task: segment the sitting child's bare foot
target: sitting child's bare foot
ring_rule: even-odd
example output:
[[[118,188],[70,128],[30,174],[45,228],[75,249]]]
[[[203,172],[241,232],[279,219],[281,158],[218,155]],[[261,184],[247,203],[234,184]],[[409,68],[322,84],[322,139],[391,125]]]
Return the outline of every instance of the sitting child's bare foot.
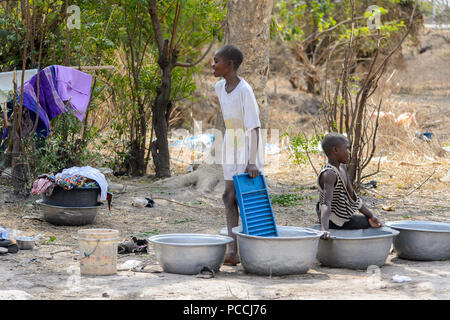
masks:
[[[370,218],[368,219],[369,225],[373,228],[377,228],[382,227],[382,223],[376,218],[374,217],[375,218]]]
[[[232,266],[236,266],[240,261],[239,256],[236,254],[227,254],[224,261],[224,265]]]

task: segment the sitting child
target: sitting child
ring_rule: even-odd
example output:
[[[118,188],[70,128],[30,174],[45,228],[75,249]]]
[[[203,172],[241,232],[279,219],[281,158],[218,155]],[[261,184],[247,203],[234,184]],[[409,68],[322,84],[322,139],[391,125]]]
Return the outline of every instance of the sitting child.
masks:
[[[324,138],[321,144],[324,151],[328,158],[328,162],[321,171],[318,176],[317,180],[320,196],[319,201],[316,206],[316,211],[324,233],[321,239],[329,239],[330,235],[329,228],[334,229],[366,229],[370,227],[377,228],[383,226],[380,222],[364,204],[362,200],[354,191],[347,173],[347,169],[345,164],[349,161],[349,141],[344,135],[336,133],[329,133]],[[358,210],[365,215],[353,214]]]

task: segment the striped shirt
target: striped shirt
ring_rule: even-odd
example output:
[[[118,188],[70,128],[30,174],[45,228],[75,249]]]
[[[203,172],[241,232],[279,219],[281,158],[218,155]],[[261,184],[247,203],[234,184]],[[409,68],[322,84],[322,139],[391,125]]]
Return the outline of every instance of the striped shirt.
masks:
[[[362,199],[353,191],[356,201],[352,199],[340,174],[339,170],[334,166],[328,163],[324,167],[319,174],[317,178],[317,183],[319,191],[319,209],[322,210],[322,207],[325,203],[324,191],[320,185],[320,177],[322,173],[328,170],[331,170],[335,172],[337,179],[333,192],[333,195],[331,203],[331,209],[330,220],[335,224],[341,227],[344,223],[349,221],[354,212],[358,211],[361,207],[363,203]]]

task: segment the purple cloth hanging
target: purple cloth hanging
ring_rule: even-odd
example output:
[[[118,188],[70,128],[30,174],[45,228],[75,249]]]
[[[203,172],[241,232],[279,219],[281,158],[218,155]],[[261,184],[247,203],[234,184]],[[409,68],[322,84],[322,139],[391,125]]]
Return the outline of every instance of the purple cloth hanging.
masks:
[[[66,111],[64,103],[59,96],[56,88],[56,84],[54,74],[54,67],[50,66],[41,70],[39,73],[39,118],[37,130],[36,132],[39,137],[46,137],[50,132],[50,122],[54,117]],[[23,84],[23,106],[29,110],[30,110],[30,117],[34,123],[36,117],[37,111],[37,73],[28,81]],[[20,103],[20,87],[17,88],[17,103]],[[5,128],[3,135],[2,140],[6,138],[7,133]],[[12,100],[9,103],[12,109]]]
[[[59,66],[54,66],[55,70],[56,90],[63,101],[68,101],[71,108],[77,118],[82,121],[85,115],[90,99],[92,79],[91,75],[69,67]]]
[[[56,87],[54,67],[50,66],[41,70],[39,73],[39,108],[40,106],[39,114],[44,110],[44,115],[47,115],[48,123],[45,123],[49,133],[50,129],[50,121],[57,116],[65,112],[65,105],[58,93]],[[24,100],[24,106],[35,113],[36,113],[37,89],[37,75],[34,75],[29,81],[24,84],[24,93],[33,99],[27,103]],[[20,92],[20,88],[18,88],[18,92]]]
[[[89,103],[91,91],[92,76],[69,67],[60,66],[59,65],[46,67],[39,72],[39,120],[36,134],[42,137],[46,137],[50,132],[50,121],[57,116],[67,111],[65,103],[69,101],[68,105],[77,118],[81,121],[83,120]],[[37,75],[34,75],[29,81],[25,82],[23,87],[24,91],[23,106],[31,111],[30,116],[33,122],[35,121],[37,110]],[[6,138],[6,128],[5,128],[2,139]],[[16,98],[20,104],[20,96]],[[17,91],[20,92],[20,87]]]

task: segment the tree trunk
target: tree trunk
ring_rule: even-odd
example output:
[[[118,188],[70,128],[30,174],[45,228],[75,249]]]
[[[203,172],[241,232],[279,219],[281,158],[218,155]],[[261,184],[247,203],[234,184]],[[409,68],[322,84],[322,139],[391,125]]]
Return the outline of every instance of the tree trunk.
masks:
[[[260,119],[263,128],[267,128],[269,120],[269,111],[265,89],[267,81],[269,69],[269,58],[270,30],[271,15],[273,6],[273,0],[250,0],[246,1],[238,0],[228,0],[227,25],[225,29],[225,43],[236,45],[242,52],[244,56],[244,60],[239,70],[239,74],[252,86],[260,109]],[[223,180],[222,166],[219,164],[204,164],[198,170],[183,176],[166,179],[155,184],[156,185],[163,185],[170,188],[178,188],[190,186],[194,185],[198,191],[209,193],[213,192],[219,182]],[[220,108],[217,114],[216,129],[225,132],[225,126]],[[213,145],[210,156],[215,157],[214,152],[216,149]]]
[[[12,167],[12,182],[14,193],[17,195],[25,195],[26,193],[25,187],[27,180],[27,163],[24,156],[23,151],[23,145],[20,137],[18,131],[18,124],[19,120],[16,114],[13,118],[13,123],[12,130],[8,133],[11,135],[12,143],[11,163]]]
[[[154,105],[153,112],[153,124],[155,131],[156,141],[151,143],[151,149],[157,178],[171,177],[170,168],[170,158],[168,144],[169,117],[171,110],[171,104],[170,99],[172,79],[172,70],[177,59],[177,54],[175,51],[172,57],[169,56],[168,47],[168,40],[165,39],[164,48],[159,55],[158,63],[162,71],[161,85],[157,89],[157,94]]]
[[[244,56],[244,60],[240,68],[239,73],[252,87],[260,109],[260,117],[262,128],[268,128],[269,124],[269,108],[265,91],[267,81],[269,72],[269,51],[270,35],[271,15],[274,3],[274,0],[250,0],[246,1],[238,0],[228,0],[227,5],[227,24],[224,37],[225,43],[237,46],[242,52]]]

